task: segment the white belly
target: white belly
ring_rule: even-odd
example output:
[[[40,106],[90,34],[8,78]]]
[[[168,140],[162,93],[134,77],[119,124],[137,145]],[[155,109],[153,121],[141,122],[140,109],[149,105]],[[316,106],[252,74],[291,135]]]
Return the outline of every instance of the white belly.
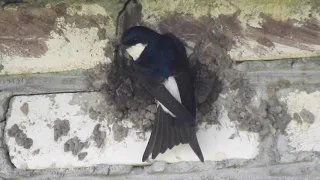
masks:
[[[165,87],[171,94],[175,99],[181,103],[181,99],[178,86],[174,77],[172,76],[171,76],[163,83]],[[156,101],[158,106],[159,104],[163,110],[167,113],[168,113],[172,116],[175,117],[175,115],[168,110],[165,106],[158,101]]]

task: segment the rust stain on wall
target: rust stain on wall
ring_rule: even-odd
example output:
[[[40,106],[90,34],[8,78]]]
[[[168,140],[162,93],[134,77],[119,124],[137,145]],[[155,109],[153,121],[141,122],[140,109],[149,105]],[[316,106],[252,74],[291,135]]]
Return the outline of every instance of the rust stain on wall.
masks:
[[[263,20],[263,23],[261,24],[261,28],[247,26],[246,31],[244,32],[246,36],[255,40],[261,44],[269,47],[272,44],[269,42],[274,42],[291,47],[294,47],[303,50],[307,50],[311,51],[312,49],[307,45],[320,45],[320,22],[316,19],[310,19],[303,22],[299,22],[295,20],[289,20],[285,22],[272,19],[271,17],[265,14],[261,14],[260,16]],[[265,42],[270,41],[267,43]]]
[[[219,15],[218,20],[217,18],[217,23],[221,24],[223,30],[228,37],[229,35],[229,38],[233,38],[237,36],[243,36],[243,29],[241,25],[241,23],[238,19],[238,17],[240,13],[240,11],[238,11],[233,14],[229,15]]]
[[[24,8],[17,11],[0,11],[0,52],[8,56],[17,55],[25,57],[38,57],[47,51],[45,41],[48,37],[55,24],[56,14],[53,10],[49,9],[33,8]]]
[[[210,22],[210,19],[206,17],[198,18],[200,19],[195,19],[190,15],[185,15],[177,13],[174,14],[169,16],[160,21],[158,25],[161,32],[164,33],[169,32],[173,33],[178,37],[185,41],[187,40],[190,41],[196,41],[200,39],[202,34],[205,32]]]
[[[265,37],[259,37],[256,41],[260,44],[265,46],[269,48],[275,47],[274,46],[273,42],[268,39]]]
[[[253,27],[248,24],[243,28],[240,21],[238,19],[236,14],[231,15],[220,15],[217,21],[222,26],[226,36],[232,41],[235,38],[248,38],[256,41],[260,44],[267,47],[274,47],[274,43],[277,43],[291,47],[294,47],[303,50],[314,50],[307,45],[320,45],[320,23],[317,19],[313,18],[302,22],[295,20],[289,20],[285,22],[281,21],[274,20],[272,17],[265,14],[260,14],[260,18],[262,18],[261,28]]]
[[[320,23],[318,19],[311,17],[309,19],[302,21],[292,19],[285,21],[279,21],[274,19],[269,15],[261,13],[259,17],[261,23],[259,23],[261,27],[254,27],[239,20],[240,11],[235,12],[235,13],[228,15],[221,14],[215,19],[204,16],[197,19],[191,15],[179,13],[174,13],[160,18],[159,22],[151,23],[153,27],[158,27],[162,33],[171,32],[185,42],[192,42],[195,44],[202,40],[203,34],[206,34],[212,30],[215,35],[213,36],[221,36],[228,44],[221,44],[221,46],[227,47],[228,52],[236,42],[242,42],[242,40],[250,40],[255,41],[262,45],[257,49],[257,53],[259,48],[275,48],[275,43],[290,47],[297,48],[303,50],[311,51],[316,50],[311,46],[320,45]],[[218,27],[219,29],[219,33],[214,31]]]
[[[34,7],[20,8],[17,10],[6,10],[0,11],[0,53],[6,56],[34,57],[39,58],[49,50],[45,42],[50,38],[50,34],[53,30],[63,37],[63,31],[57,28],[57,18],[64,18],[66,23],[73,24],[78,29],[95,27],[100,28],[101,25],[106,25],[109,19],[101,14],[97,15],[87,15],[89,16],[77,15],[72,16],[66,13],[67,6],[62,3],[50,8],[32,8]]]

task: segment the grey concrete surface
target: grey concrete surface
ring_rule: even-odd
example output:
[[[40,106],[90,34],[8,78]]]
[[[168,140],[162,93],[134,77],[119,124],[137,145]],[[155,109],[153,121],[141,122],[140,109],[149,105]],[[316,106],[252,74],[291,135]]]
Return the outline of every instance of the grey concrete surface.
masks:
[[[87,80],[88,76],[84,74],[88,71],[82,71],[74,71],[58,73],[31,74],[24,75],[20,75],[0,76],[0,91],[10,93],[17,95],[22,94],[22,95],[35,94],[53,93],[66,92],[90,91],[91,90]]]
[[[192,170],[187,170],[183,168],[183,165],[179,164],[179,169],[185,170],[183,173],[179,172],[173,172],[151,173],[148,167],[143,169],[139,174],[134,174],[124,173],[121,175],[112,175],[107,173],[96,175],[94,172],[96,168],[86,169],[81,169],[81,172],[72,170],[59,171],[53,172],[54,171],[35,172],[31,175],[24,174],[16,177],[15,179],[38,180],[50,179],[51,180],[57,179],[68,180],[77,180],[75,179],[84,180],[100,180],[104,179],[117,180],[123,179],[138,180],[138,179],[145,180],[155,180],[159,179],[172,180],[181,180],[185,179],[190,180],[214,180],[237,179],[241,180],[252,179],[261,180],[266,179],[270,180],[283,179],[287,180],[302,179],[319,179],[320,174],[319,169],[319,164],[315,163],[308,163],[288,164],[262,167],[248,168],[235,168],[233,167],[222,169],[209,163],[201,165],[187,165],[187,168],[195,168]],[[178,165],[167,165],[166,169],[174,168]],[[194,170],[197,169],[207,169],[208,166],[212,168],[209,170]]]
[[[48,179],[86,179],[90,180],[107,179],[173,179],[255,179],[320,179],[319,152],[303,152],[291,153],[292,147],[289,146],[287,137],[281,131],[280,126],[278,130],[272,133],[263,131],[259,132],[262,138],[259,155],[253,160],[232,159],[220,162],[190,163],[190,162],[167,164],[160,162],[155,163],[151,166],[140,167],[126,166],[117,166],[101,165],[96,167],[72,169],[56,169],[24,171],[14,168],[11,164],[5,146],[0,146],[0,168],[0,177],[5,178],[41,180]],[[239,70],[244,73],[243,78],[249,82],[238,86],[250,87],[248,84],[252,86],[256,91],[267,87],[275,88],[279,92],[297,88],[311,92],[315,91],[320,83],[318,76],[318,70],[317,61],[306,61],[300,60],[293,64],[300,64],[304,66],[303,70],[291,65],[293,60],[281,61],[256,62],[252,61],[234,65],[233,70]],[[62,75],[50,74],[45,76],[49,79],[61,79]],[[79,82],[79,88],[75,90],[92,90],[92,87],[80,85],[83,82]],[[26,87],[25,91],[20,91],[16,92],[18,95],[23,94],[27,94],[31,91]],[[59,92],[69,92],[71,88],[59,89]],[[55,92],[59,87],[59,82],[53,89],[48,91]],[[81,76],[83,80],[87,79],[87,74]],[[29,86],[29,84],[24,84],[19,89],[24,90],[23,86]],[[0,126],[3,130],[5,120]],[[0,130],[0,141],[3,137]],[[232,104],[234,99],[228,101]],[[303,74],[306,76],[301,76],[296,74]],[[245,125],[244,126],[252,126],[251,124]],[[61,87],[66,87],[62,83]],[[267,114],[272,113],[267,110]],[[253,127],[252,131],[257,131]],[[231,77],[224,76],[226,79]],[[268,98],[266,102],[270,103]]]

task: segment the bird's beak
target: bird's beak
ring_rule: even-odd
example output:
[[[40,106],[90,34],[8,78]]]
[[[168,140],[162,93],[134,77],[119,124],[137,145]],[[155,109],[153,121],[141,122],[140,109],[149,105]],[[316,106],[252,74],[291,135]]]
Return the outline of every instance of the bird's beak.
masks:
[[[127,45],[120,44],[119,47],[119,51],[122,61],[122,65],[126,67],[131,66],[134,61],[132,57],[131,57],[127,51],[127,48],[131,47],[129,46],[125,46]]]

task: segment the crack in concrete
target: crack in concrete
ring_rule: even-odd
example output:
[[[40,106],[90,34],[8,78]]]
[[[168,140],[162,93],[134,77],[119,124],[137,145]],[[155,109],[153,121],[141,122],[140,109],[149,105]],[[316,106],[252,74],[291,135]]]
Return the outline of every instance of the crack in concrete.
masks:
[[[6,92],[26,94],[37,93],[44,93],[70,92],[89,91],[96,90],[88,86],[89,82],[88,81],[88,76],[85,75],[85,73],[80,74],[76,71],[72,71],[76,74],[68,73],[58,73],[60,74],[54,73],[37,74],[25,75],[20,75],[0,76],[0,91]]]

